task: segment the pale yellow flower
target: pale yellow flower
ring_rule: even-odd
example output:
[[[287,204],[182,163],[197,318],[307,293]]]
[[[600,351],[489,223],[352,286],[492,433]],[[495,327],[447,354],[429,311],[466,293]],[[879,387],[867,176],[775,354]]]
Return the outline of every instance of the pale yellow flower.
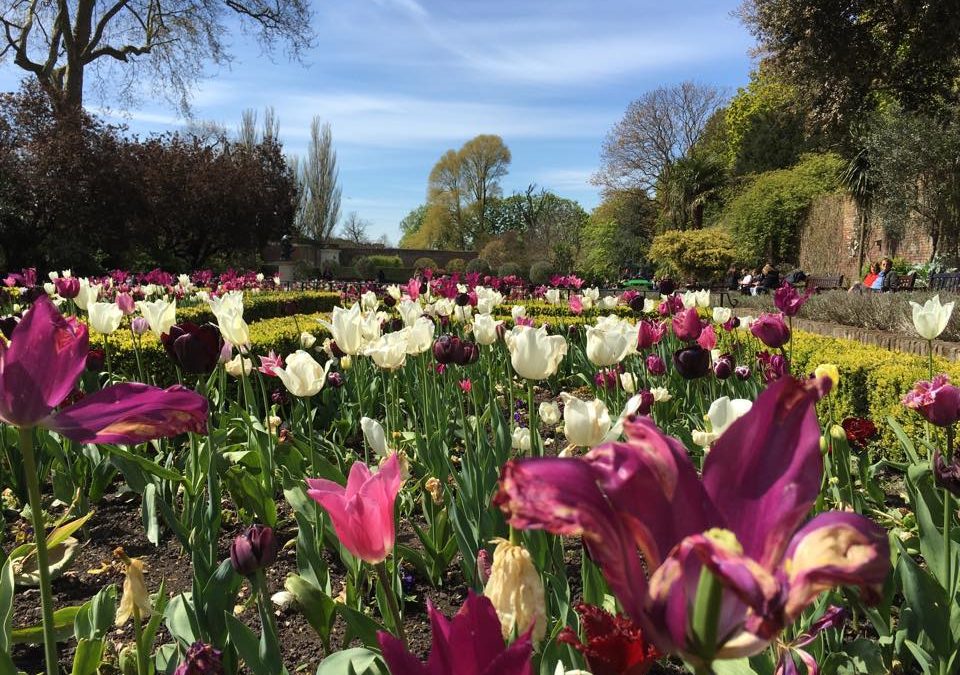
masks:
[[[542,581],[533,563],[529,552],[521,546],[515,545],[504,539],[498,539],[494,553],[490,576],[484,589],[484,594],[493,604],[501,623],[502,634],[506,640],[524,633],[533,625],[532,639],[535,644],[543,639],[546,629],[546,614],[544,589]]]

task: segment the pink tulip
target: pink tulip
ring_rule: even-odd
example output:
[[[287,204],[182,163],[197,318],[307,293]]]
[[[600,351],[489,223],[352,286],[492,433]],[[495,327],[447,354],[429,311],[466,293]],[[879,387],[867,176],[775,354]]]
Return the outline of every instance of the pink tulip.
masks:
[[[637,349],[641,351],[659,343],[665,334],[666,326],[665,322],[656,322],[643,319],[638,324],[638,338]]]
[[[125,316],[133,313],[135,309],[135,305],[133,297],[127,293],[121,293],[117,295],[116,303]]]
[[[914,388],[903,398],[902,402],[908,408],[915,410],[930,422],[938,426],[947,427],[951,426],[960,420],[960,389],[951,384],[947,375],[938,373],[931,381],[919,381],[914,384]]]
[[[767,346],[773,349],[781,348],[789,342],[791,334],[790,329],[783,319],[783,315],[779,314],[764,313],[758,318],[753,321],[750,326],[751,333]]]
[[[207,400],[195,393],[177,385],[165,390],[138,383],[124,383],[105,388],[55,412],[73,390],[74,384],[85,368],[89,350],[87,328],[72,318],[64,318],[47,297],[40,297],[13,331],[9,345],[0,347],[0,420],[18,427],[46,426],[78,442],[93,443],[132,444],[189,431],[206,432]]]
[[[696,308],[689,308],[678,312],[673,316],[672,321],[673,331],[677,338],[683,341],[690,342],[697,340],[700,336],[703,329],[703,324],[697,312]]]
[[[394,547],[395,537],[394,504],[401,485],[399,461],[394,452],[382,466],[378,474],[372,474],[365,463],[358,461],[353,464],[345,487],[327,479],[307,479],[308,489],[307,494],[324,508],[329,514],[336,532],[342,544],[352,554],[368,563],[375,564],[384,561]]]
[[[697,340],[698,345],[704,349],[710,351],[716,347],[717,341],[717,337],[713,325],[709,323],[702,331]]]
[[[569,298],[569,308],[572,313],[577,315],[581,314],[583,310],[583,306],[581,297],[577,295],[571,295]]]

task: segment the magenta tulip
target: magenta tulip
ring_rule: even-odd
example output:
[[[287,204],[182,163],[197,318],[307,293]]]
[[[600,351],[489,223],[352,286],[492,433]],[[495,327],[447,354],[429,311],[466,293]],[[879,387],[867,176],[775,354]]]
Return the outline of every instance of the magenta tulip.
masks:
[[[62,297],[68,299],[76,298],[79,294],[80,290],[80,286],[79,279],[75,277],[59,277],[54,281],[54,285],[58,294]]]
[[[18,427],[46,426],[78,442],[91,443],[134,444],[160,437],[177,435],[187,431],[206,432],[207,400],[195,393],[177,385],[165,390],[138,383],[118,384],[88,395],[77,402],[54,412],[72,392],[75,383],[86,367],[88,351],[87,328],[72,318],[64,318],[47,297],[40,297],[14,330],[9,345],[0,347],[0,420]]]
[[[763,313],[750,326],[751,333],[767,346],[774,349],[782,348],[790,339],[791,333],[789,328],[783,319],[783,315],[777,314]]]
[[[651,354],[645,359],[646,368],[651,375],[658,376],[663,376],[666,372],[666,366],[662,358],[656,354]]]
[[[400,469],[398,457],[394,452],[381,467],[378,473],[372,474],[364,462],[356,461],[352,467],[345,487],[327,479],[307,479],[308,490],[307,494],[328,512],[337,535],[343,545],[352,555],[372,564],[383,562],[393,549],[395,540],[394,505],[401,484]]]
[[[774,292],[774,305],[786,316],[796,316],[800,309],[810,297],[813,292],[813,287],[809,285],[804,294],[800,295],[792,284],[784,280],[783,285]]]
[[[641,351],[659,343],[665,334],[666,328],[666,324],[662,322],[657,322],[646,320],[641,320],[638,324],[638,335],[637,350]]]
[[[934,377],[932,381],[919,381],[915,383],[913,388],[903,399],[903,404],[908,408],[915,410],[931,423],[943,427],[951,426],[960,420],[960,389],[949,383],[949,377],[943,373]]]
[[[717,441],[706,458],[701,478],[680,441],[664,435],[648,417],[636,416],[626,423],[627,442],[600,445],[582,458],[543,458],[513,461],[505,465],[495,503],[504,511],[511,526],[522,529],[542,529],[558,535],[581,536],[623,608],[662,651],[681,655],[692,663],[707,664],[715,658],[738,658],[760,653],[825,590],[837,585],[859,586],[866,602],[877,600],[891,564],[886,532],[864,516],[840,512],[821,513],[804,524],[819,494],[823,468],[815,406],[821,390],[815,382],[783,378],[759,395],[751,410],[732,424]],[[701,643],[693,625],[696,592],[703,569],[719,587],[712,644]]]
[[[572,314],[578,315],[583,312],[583,305],[581,297],[578,295],[570,295],[568,301],[569,308]]]
[[[700,335],[697,339],[697,344],[707,351],[711,351],[716,347],[717,341],[717,337],[713,325],[709,324],[703,328]]]
[[[449,621],[428,600],[427,604],[432,630],[432,646],[426,665],[408,651],[401,640],[384,631],[378,632],[378,638],[384,658],[392,675],[533,675],[531,659],[532,647],[530,634],[532,628],[508,646],[504,644],[500,621],[490,600],[469,590],[467,599],[454,617]]]
[[[127,293],[121,293],[117,295],[116,302],[117,306],[122,311],[124,315],[129,315],[133,313],[135,309],[135,303],[133,297]]]
[[[703,324],[697,312],[696,308],[689,308],[678,312],[672,318],[672,326],[675,336],[679,339],[686,342],[691,342],[697,340],[700,336],[703,329]]]

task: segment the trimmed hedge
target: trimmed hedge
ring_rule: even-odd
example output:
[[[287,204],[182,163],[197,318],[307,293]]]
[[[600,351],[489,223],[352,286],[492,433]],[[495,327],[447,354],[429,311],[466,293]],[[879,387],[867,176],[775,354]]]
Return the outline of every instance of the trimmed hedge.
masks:
[[[341,300],[339,293],[315,291],[290,291],[286,292],[252,293],[248,292],[244,294],[244,319],[249,323],[298,314],[329,313]],[[190,321],[197,323],[215,322],[215,317],[205,302],[197,305],[177,308],[177,321]]]

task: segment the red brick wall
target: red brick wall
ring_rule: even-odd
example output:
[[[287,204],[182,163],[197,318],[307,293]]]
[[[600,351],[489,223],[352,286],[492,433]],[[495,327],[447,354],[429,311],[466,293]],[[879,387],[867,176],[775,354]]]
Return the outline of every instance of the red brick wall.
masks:
[[[815,201],[801,230],[800,253],[800,267],[808,273],[830,275],[843,274],[850,283],[859,278],[857,240],[859,217],[858,210],[852,199],[844,195],[827,195]],[[932,240],[916,222],[910,220],[905,226],[904,236],[898,240],[891,239],[885,235],[880,224],[875,219],[869,224],[864,241],[864,263],[878,261],[884,257],[900,257],[912,263],[925,263],[929,261],[932,253]]]

